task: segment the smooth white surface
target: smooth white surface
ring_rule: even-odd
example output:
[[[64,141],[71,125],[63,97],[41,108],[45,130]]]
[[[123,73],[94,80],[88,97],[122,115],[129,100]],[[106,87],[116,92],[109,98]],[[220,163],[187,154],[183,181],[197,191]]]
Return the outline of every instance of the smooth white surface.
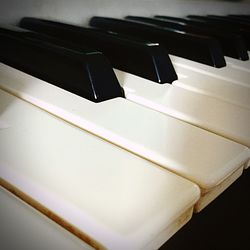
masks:
[[[110,100],[99,104],[95,104],[77,96],[24,73],[2,64],[0,75],[0,86],[10,91],[16,95],[74,124],[122,147],[154,162],[195,182],[203,189],[209,189],[213,188],[220,183],[249,159],[250,155],[248,148],[219,136],[155,111],[121,98]]]
[[[179,78],[171,84],[175,85],[173,86],[178,86],[186,89],[223,100],[227,102],[241,106],[250,109],[250,88],[242,85],[236,84],[233,82],[227,80],[219,79],[216,77],[202,73],[180,66],[178,64],[174,65],[174,66]]]
[[[244,61],[239,60],[229,57],[225,57],[227,65],[229,65],[229,67],[233,67],[240,70],[248,72],[250,72],[250,60]]]
[[[250,72],[241,70],[229,64],[228,66],[220,68],[216,68],[209,66],[183,58],[170,55],[171,61],[173,62],[174,66],[179,66],[178,73],[182,74],[181,73],[181,68],[184,68],[189,69],[193,71],[198,72],[224,80],[232,82],[239,85],[245,86],[249,88],[250,88]]]
[[[92,250],[94,249],[58,225],[54,222],[31,207],[1,187],[0,188],[0,210],[1,232],[0,237],[1,249],[6,250],[22,249],[25,250],[42,250],[47,249],[60,250]]]
[[[199,197],[199,190],[196,185],[178,176],[147,161],[64,122],[32,105],[0,90],[1,120],[7,121],[11,126],[7,129],[0,130],[0,176],[5,180],[59,216],[109,249],[143,249],[158,237],[160,233],[187,210],[191,208]]]
[[[220,100],[216,98],[191,91],[177,86],[173,86],[169,84],[160,85],[148,80],[121,71],[115,70],[117,76],[122,86],[124,87],[126,98],[140,104],[155,110],[182,120],[233,140],[246,146],[250,147],[250,109],[245,108]]]

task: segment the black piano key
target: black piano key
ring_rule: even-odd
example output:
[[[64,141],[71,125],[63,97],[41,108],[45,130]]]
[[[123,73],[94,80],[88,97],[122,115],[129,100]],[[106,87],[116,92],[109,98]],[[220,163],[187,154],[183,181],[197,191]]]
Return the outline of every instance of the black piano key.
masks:
[[[235,20],[247,22],[249,25],[250,23],[250,18],[244,17],[243,16],[241,17],[234,16],[228,15],[229,16],[225,16],[227,17],[231,19],[231,20]]]
[[[92,49],[82,49],[81,54],[70,48],[65,48],[39,39],[26,37],[26,34],[30,32],[20,28],[13,27],[8,27],[0,26],[0,61],[11,66],[36,77],[69,91],[94,102],[99,102],[118,97],[124,97],[124,91],[120,86],[110,64],[103,55],[103,54]]]
[[[236,29],[236,28],[241,29],[245,29],[249,31],[250,31],[250,24],[244,22],[232,20],[226,19],[222,17],[216,16],[207,16],[191,15],[186,16],[190,19],[195,20],[201,20],[211,24],[215,24],[222,27],[228,27]]]
[[[178,30],[192,33],[197,34],[211,36],[217,39],[220,43],[222,47],[223,51],[225,55],[230,57],[242,60],[248,60],[249,58],[246,45],[244,41],[239,35],[231,34],[228,32],[219,32],[213,29],[209,28],[201,28],[197,26],[193,25],[189,25],[182,22],[177,21],[173,20],[169,21],[164,19],[159,19],[146,17],[136,16],[127,16],[126,19],[135,20],[153,24],[158,25],[162,27],[170,28]]]
[[[93,17],[90,21],[90,25],[100,28],[113,31],[120,33],[131,35],[145,39],[152,39],[157,42],[158,42],[163,46],[165,46],[169,53],[178,56],[202,63],[212,66],[220,68],[226,65],[222,50],[217,40],[208,37],[191,34],[183,32],[179,32],[172,29],[162,28],[155,25],[147,24],[140,22],[136,21],[102,17]]]
[[[232,20],[240,20],[245,21],[249,23],[250,23],[250,15],[234,15],[230,14],[232,15],[226,15],[229,17],[234,19]]]
[[[216,19],[227,20],[231,22],[242,23],[247,24],[245,25],[249,25],[249,23],[250,25],[249,20],[243,18],[239,18],[230,16],[216,15],[207,15],[207,17],[211,17]]]
[[[247,47],[247,50],[250,50],[250,31],[245,28],[239,28],[238,25],[234,26],[227,24],[229,23],[224,23],[218,22],[218,20],[214,22],[209,22],[209,20],[206,20],[202,18],[198,18],[198,16],[190,15],[189,14],[188,19],[186,18],[173,17],[169,16],[157,15],[153,17],[157,18],[162,19],[170,21],[173,20],[181,24],[192,25],[194,25],[201,28],[201,29],[206,28],[214,29],[215,30],[222,33],[226,32],[231,34],[238,35],[243,38]]]
[[[250,50],[250,30],[248,26],[239,24],[236,23],[231,21],[221,20],[201,16],[189,15],[188,18],[194,21],[198,21],[197,25],[198,23],[199,25],[202,20],[204,22],[203,25],[204,26],[208,26],[223,32],[225,30],[229,32],[236,33],[240,34],[245,40],[246,41],[247,49]]]
[[[142,40],[133,40],[117,34],[91,28],[87,28],[46,20],[31,18],[23,18],[20,23],[20,26],[38,32],[56,37],[61,40],[71,42],[80,47],[83,45],[87,45],[93,47],[102,52],[108,57],[114,68],[116,68],[142,77],[158,83],[171,83],[178,78],[166,50],[158,44],[153,43]]]
[[[225,21],[227,22],[236,24],[245,26],[245,27],[249,28],[250,26],[249,22],[248,22],[244,20],[242,20],[231,18],[227,16],[211,15],[207,15],[207,17],[212,19],[213,20],[218,20]]]

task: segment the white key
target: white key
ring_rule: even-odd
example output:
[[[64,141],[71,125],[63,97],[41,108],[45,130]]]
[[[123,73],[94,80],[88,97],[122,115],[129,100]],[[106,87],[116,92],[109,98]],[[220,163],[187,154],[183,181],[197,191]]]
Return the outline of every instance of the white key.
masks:
[[[181,72],[181,74],[178,74],[179,78],[171,84],[175,85],[173,86],[177,86],[193,91],[219,99],[234,104],[250,109],[250,88],[242,85],[236,84],[230,81],[228,81],[211,76],[195,71],[175,65],[176,72]]]
[[[248,160],[250,156],[249,150],[243,146],[226,139],[173,118],[140,106],[121,98],[111,100],[96,104],[38,79],[5,65],[1,65],[1,72],[0,85],[21,98],[36,105],[65,120],[101,137],[151,161],[156,163],[191,180],[199,185],[204,194],[195,211],[199,211],[209,203],[207,197],[212,200],[217,197],[220,192],[211,192],[219,186],[225,188],[228,186],[225,181],[238,170],[249,165]]]
[[[0,213],[1,229],[0,240],[2,249],[23,249],[27,250],[42,249],[81,250],[94,250],[94,249],[58,225],[36,210],[29,206],[19,199],[1,187],[0,188],[0,202],[1,200]]]
[[[175,232],[189,220],[192,215],[193,206],[200,196],[200,189],[193,183],[143,159],[98,138],[49,114],[42,110],[3,91],[0,91],[1,119],[9,124],[9,128],[0,129],[0,184],[12,191],[33,206],[78,235],[94,247],[109,249],[157,249]]]
[[[216,68],[199,63],[186,59],[178,57],[171,55],[170,57],[174,67],[179,66],[177,73],[182,75],[181,68],[184,68],[189,69],[195,72],[198,72],[224,80],[233,82],[233,83],[241,85],[250,88],[250,72],[241,70],[237,69],[239,68],[232,67],[228,67]]]
[[[239,60],[229,57],[225,57],[227,65],[227,66],[235,68],[240,70],[245,71],[249,73],[250,71],[250,60],[244,61]]]
[[[216,98],[193,92],[176,86],[172,86],[168,84],[160,85],[140,77],[120,71],[116,70],[116,74],[120,82],[123,86],[126,94],[126,98],[140,104],[155,110],[182,120],[235,141],[244,145],[250,147],[250,109],[245,108],[229,103],[223,101]]]

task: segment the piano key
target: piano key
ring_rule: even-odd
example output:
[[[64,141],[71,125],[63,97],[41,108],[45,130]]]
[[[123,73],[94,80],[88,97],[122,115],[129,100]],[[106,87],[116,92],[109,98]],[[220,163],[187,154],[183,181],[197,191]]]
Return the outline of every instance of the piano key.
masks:
[[[1,205],[0,210],[1,232],[0,236],[1,246],[2,249],[24,249],[28,250],[39,249],[60,249],[83,250],[94,250],[94,249],[61,227],[53,221],[50,220],[45,216],[22,201],[2,187],[0,187],[0,195]]]
[[[174,172],[196,183],[202,189],[203,195],[195,207],[196,212],[200,211],[214,199],[236,179],[241,173],[242,169],[250,165],[250,152],[248,148],[221,137],[178,120],[127,101],[121,98],[112,99],[102,103],[94,104],[82,98],[71,93],[21,72],[8,66],[1,64],[1,79],[0,83],[2,88],[26,101],[31,103],[70,123],[102,138]],[[128,123],[128,121],[133,121],[133,123]]]
[[[244,70],[245,71],[238,69],[240,68],[233,66],[235,65],[228,63],[230,64],[226,67],[219,69],[214,69],[213,67],[209,67],[203,64],[198,63],[193,61],[178,57],[171,55],[170,56],[171,60],[173,63],[174,67],[179,66],[179,72],[176,73],[182,74],[181,73],[180,69],[183,68],[188,69],[194,72],[199,72],[203,74],[227,81],[232,82],[238,85],[244,86],[249,88],[250,86],[250,76],[249,72]]]
[[[250,24],[240,21],[234,20],[230,20],[223,17],[208,15],[208,16],[190,15],[189,15],[186,17],[193,19],[203,20],[208,22],[220,24],[218,25],[224,25],[226,26],[231,25],[233,27],[244,28],[248,29],[250,28]]]
[[[246,110],[243,108],[227,103],[222,102],[219,100],[196,93],[192,93],[186,89],[163,87],[165,88],[158,89],[152,85],[152,88],[148,87],[149,83],[141,81],[139,79],[131,77],[127,77],[123,74],[118,74],[121,83],[125,90],[127,99],[163,113],[185,121],[194,125],[219,134],[249,147],[250,145],[250,133],[247,125],[249,121],[250,114],[250,110]],[[211,118],[204,113],[200,113],[195,107],[201,105],[210,110],[215,110],[210,112],[213,118],[211,123]],[[183,99],[183,105],[179,105],[178,98]],[[167,95],[169,98],[163,98],[162,94]],[[225,120],[221,121],[222,114]],[[186,107],[194,107],[194,108],[187,109]],[[132,79],[129,82],[126,78]],[[161,95],[157,94],[160,90]],[[221,107],[218,110],[217,106]],[[52,28],[48,27],[52,30]]]
[[[236,105],[219,100],[217,98],[197,93],[177,86],[163,85],[152,85],[149,81],[120,71],[116,71],[118,79],[119,79],[126,93],[126,98],[140,104],[152,109],[194,125],[230,139],[247,146],[250,147],[250,131],[249,126],[250,110],[247,108],[243,108]]]
[[[234,180],[238,175],[241,168],[249,166],[249,162],[250,155],[249,150],[245,147],[209,132],[197,128],[188,124],[135,104],[123,101],[123,99],[114,99],[101,103],[96,106],[86,100],[26,74],[7,66],[1,65],[1,87],[29,102],[75,125],[101,137],[132,152],[175,172],[197,183],[203,191],[204,195],[195,208],[197,212],[204,208],[209,202],[219,195],[222,190],[217,193],[217,184],[224,189],[229,185],[226,181],[220,182],[222,179],[227,181],[227,177],[232,175]],[[127,121],[133,121],[130,130]],[[136,124],[140,124],[144,121],[143,126],[136,126]],[[210,174],[213,172],[217,173],[212,176]],[[237,171],[236,177],[232,174]],[[125,109],[127,112],[120,112]]]
[[[53,116],[3,91],[0,91],[1,108],[3,112],[0,119],[10,124],[8,128],[0,130],[0,157],[1,185],[12,192],[31,205],[97,249],[118,249],[121,245],[126,249],[156,249],[191,218],[194,204],[200,196],[200,190],[196,185],[166,170],[100,139]]]
[[[229,18],[236,20],[240,20],[248,22],[250,22],[250,20],[249,16],[245,15],[227,15],[227,17],[231,17]]]
[[[232,59],[234,58],[225,57],[227,64],[228,65],[229,65],[240,70],[241,70],[245,71],[250,72],[250,61],[246,61],[242,62],[238,60]]]
[[[159,89],[158,89],[152,85],[149,87],[147,82],[132,77],[127,77],[123,74],[118,74],[121,82],[125,90],[127,99],[163,113],[185,121],[194,125],[219,134],[249,147],[250,145],[250,134],[247,126],[250,115],[250,110],[246,110],[243,108],[227,103],[222,102],[219,100],[196,93],[192,93],[187,90],[178,88],[169,88],[169,86]],[[188,109],[185,107],[195,107],[201,105],[210,110],[215,110],[210,112],[213,118],[211,123],[210,117],[196,109]],[[179,105],[178,98],[182,98],[183,105]],[[163,98],[162,94],[167,96],[169,98]],[[222,122],[221,118],[224,114],[224,119]],[[216,106],[220,106],[219,110]],[[81,50],[79,56],[81,55]],[[159,90],[161,94],[159,95]]]
[[[101,51],[106,55],[108,55],[110,61],[114,67],[124,71],[127,71],[137,75],[159,83],[171,82],[177,79],[177,77],[172,64],[166,51],[159,46],[159,44],[142,40],[133,40],[123,36],[115,36],[115,34],[96,29],[70,25],[71,24],[66,24],[41,20],[32,18],[23,18],[20,23],[21,27],[43,33],[44,34],[59,38],[52,41],[65,47],[68,44],[61,44],[61,41],[65,42],[66,41],[76,44],[84,49],[85,45],[96,48]],[[38,33],[29,32],[27,29],[24,36],[29,37],[34,37],[45,40],[52,39],[47,36],[42,38]],[[117,50],[119,51],[119,55],[117,55]],[[143,65],[141,62],[143,57]]]
[[[118,19],[113,18],[101,17],[91,17],[89,24],[92,26],[121,33],[128,35],[132,35],[139,38],[156,40],[161,43],[165,45],[169,53],[203,63],[212,66],[220,68],[226,66],[221,48],[219,44],[215,39],[203,36],[172,30],[174,29],[161,28],[154,25],[146,24],[141,22]]]
[[[75,54],[72,48],[67,49],[55,45],[46,41],[38,40],[35,38],[24,38],[23,32],[26,33],[22,29],[11,27],[6,28],[2,26],[0,29],[0,57],[1,61],[6,63],[30,74],[35,75],[41,79],[49,81],[58,86],[69,90],[74,93],[77,93],[90,100],[96,102],[107,100],[111,98],[120,97],[124,96],[124,93],[117,80],[107,60],[101,53],[91,49],[85,49],[81,48],[81,55]],[[76,82],[73,86],[72,82]],[[104,84],[106,88],[102,88]],[[41,72],[41,67],[44,70]]]
[[[181,31],[188,32],[196,34],[204,35],[213,37],[219,41],[222,47],[224,55],[238,59],[243,60],[248,60],[249,58],[247,51],[246,45],[244,41],[240,36],[226,32],[222,33],[207,27],[200,28],[194,25],[188,25],[185,23],[176,22],[172,20],[170,21],[165,20],[167,19],[160,19],[138,16],[126,16],[126,19],[142,21],[142,22],[154,24],[163,27],[175,29]]]
[[[250,32],[246,29],[241,28],[240,30],[238,26],[234,27],[232,25],[228,25],[227,23],[222,24],[221,22],[217,22],[215,21],[213,22],[206,20],[197,17],[195,18],[191,16],[187,16],[188,18],[189,19],[183,18],[179,18],[168,16],[157,15],[154,17],[167,20],[174,20],[179,22],[197,26],[201,28],[208,28],[216,30],[221,32],[224,33],[225,31],[231,33],[240,35],[244,39],[248,50],[250,50]]]
[[[250,26],[246,25],[238,24],[234,22],[230,22],[228,21],[210,18],[201,16],[189,15],[187,17],[192,20],[201,21],[203,21],[203,24],[199,23],[196,23],[206,26],[213,27],[218,30],[224,31],[226,30],[235,33],[235,32],[240,34],[245,40],[247,45],[248,50],[250,50]]]
[[[249,24],[250,26],[250,23],[244,20],[240,20],[234,19],[228,16],[214,15],[207,15],[207,17],[215,20],[219,20],[226,21],[231,23],[232,22],[237,24],[242,25],[247,27],[250,27]]]
[[[118,34],[109,34],[107,40],[103,33],[96,30],[92,30],[77,26],[47,21],[42,21],[38,19],[32,19],[26,18],[21,21],[21,26],[24,27],[29,28],[35,31],[44,32],[48,35],[53,35],[60,39],[66,40],[77,44],[77,49],[81,48],[84,44],[93,45],[98,50],[102,51],[109,59],[111,61],[114,68],[122,69],[127,72],[133,73],[136,72],[140,72],[141,77],[151,80],[147,73],[147,69],[153,65],[153,69],[149,70],[154,72],[157,67],[160,69],[156,70],[157,75],[154,79],[158,78],[157,83],[161,79],[161,83],[164,83],[164,77],[159,74],[163,72],[164,64],[169,68],[168,56],[161,57],[161,60],[156,60],[160,53],[165,53],[162,48],[161,48],[155,44],[155,49],[158,47],[158,50],[152,50],[152,45],[145,50],[145,43],[142,39],[142,42],[136,41],[136,46],[129,46],[135,42],[131,41],[132,37],[127,37],[124,42],[127,43],[131,53],[123,53],[124,49],[124,44],[120,42],[125,38]],[[249,107],[249,92],[245,86],[235,86],[230,82],[209,76],[203,75],[203,79],[195,75],[201,75],[201,73],[195,73],[191,70],[182,67],[182,64],[176,64],[174,69],[178,69],[179,76],[183,75],[187,75],[191,77],[191,79],[174,82],[174,84],[183,87],[216,97],[244,107]],[[151,58],[151,64],[146,67],[144,73],[141,71],[145,66],[145,60],[141,58]],[[134,67],[127,67],[127,62],[130,62],[135,60],[136,64],[130,64]],[[224,75],[227,75],[228,69],[225,69]],[[242,72],[235,72],[241,76]],[[113,53],[113,47],[115,46],[115,53]],[[156,61],[162,62],[157,65]],[[225,86],[226,90],[221,92]],[[141,57],[138,57],[138,53],[140,53]],[[165,77],[165,82],[169,82]],[[153,54],[156,51],[158,53]]]
[[[245,108],[250,109],[250,88],[244,86],[238,85],[232,82],[221,79],[198,72],[196,72],[186,68],[178,66],[178,64],[175,65],[176,72],[178,72],[179,77],[178,81],[173,81],[173,85],[187,89],[193,91],[219,99]]]
[[[235,70],[231,67],[223,67],[218,70],[213,68],[214,67],[206,67],[206,65],[197,63],[198,62],[192,61],[196,65],[200,68],[199,66],[200,64],[202,69],[202,65],[205,65],[204,69],[211,68],[211,69],[212,70],[208,69],[209,73],[212,72],[216,72],[216,74],[222,74],[221,78],[226,80],[230,80],[232,78],[234,82],[240,82],[240,84],[244,85],[249,86],[249,81],[250,77],[248,73],[249,72],[243,72],[236,70]],[[115,29],[115,31],[117,31],[116,27],[121,23],[115,21],[119,19],[105,18],[99,17],[95,17],[91,19],[90,23],[95,23],[94,25],[102,28],[111,29]],[[121,29],[123,29],[123,24],[125,23],[125,27],[124,29],[130,29],[126,26],[126,22],[124,20],[120,20],[122,21]],[[184,58],[176,57],[178,60],[182,60],[188,62],[190,61]],[[163,43],[162,44],[160,40],[158,40],[161,44],[163,47],[164,45],[167,50],[168,46]],[[171,59],[173,63],[177,60],[172,60],[173,56]],[[204,73],[207,70],[203,70]],[[127,30],[125,31],[127,34]],[[135,37],[138,37],[135,35],[134,33]]]

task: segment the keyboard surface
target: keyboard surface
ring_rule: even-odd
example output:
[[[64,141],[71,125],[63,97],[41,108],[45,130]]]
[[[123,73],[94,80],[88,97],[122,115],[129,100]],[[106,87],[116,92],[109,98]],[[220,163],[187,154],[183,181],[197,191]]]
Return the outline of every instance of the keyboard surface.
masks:
[[[249,171],[244,171],[242,176],[231,185],[220,196],[220,198],[213,202],[200,213],[193,216],[192,220],[163,245],[160,249],[164,250],[179,249],[207,250],[214,249],[237,249],[248,250],[249,242],[249,232],[244,229],[248,227],[250,219],[248,215],[250,201],[248,193],[249,187]],[[159,8],[161,4],[149,2],[140,5],[137,1],[119,2],[114,3],[107,8],[105,6],[98,7],[100,2],[93,0],[90,8],[87,2],[80,4],[80,1],[74,1],[69,4],[67,10],[62,11],[64,7],[68,3],[54,0],[49,7],[43,4],[35,4],[27,8],[28,4],[19,4],[17,0],[14,8],[8,8],[3,5],[1,18],[6,19],[6,15],[11,12],[9,19],[14,18],[14,13],[17,13],[16,21],[11,23],[17,23],[22,16],[38,16],[44,18],[51,18],[81,25],[83,20],[88,23],[87,19],[94,15],[104,15],[117,16],[122,19],[128,13],[132,14],[153,15],[151,14],[185,15],[193,13],[199,14],[207,12],[214,13],[215,8],[217,13],[236,12],[247,13],[249,5],[242,3],[243,8],[237,8],[238,3],[217,1],[196,4],[195,1],[188,3],[181,1],[182,5],[175,10],[173,9],[173,5],[166,1],[165,8]],[[227,103],[240,106],[242,108],[249,109],[249,80],[250,78],[249,61],[239,61],[225,56],[226,67],[219,69],[215,69],[181,58],[174,56],[170,56],[179,79],[173,82],[174,86],[200,94],[211,100],[222,100]],[[0,78],[8,81],[12,80],[27,79],[21,74],[14,74],[13,78],[6,77],[0,70]],[[156,105],[151,103],[147,98],[143,100],[144,96],[137,96],[137,101],[145,106]],[[0,120],[0,131],[8,129],[10,123]],[[37,101],[34,97],[26,99],[27,96],[24,90],[20,97],[29,102]],[[163,95],[159,87],[159,92],[150,91],[149,87],[149,94],[158,97]],[[122,79],[134,79],[126,72],[121,72]],[[134,89],[128,83],[127,91],[134,99],[133,94]],[[249,22],[249,16],[236,17],[240,19]],[[51,112],[58,111],[57,107],[53,105]],[[187,143],[183,148],[182,153],[191,144]],[[245,157],[244,163],[245,167],[249,165]],[[248,119],[246,119],[245,127],[247,132]],[[109,120],[113,119],[113,113],[109,115]],[[241,139],[246,140],[244,132]],[[47,104],[42,109],[50,108]],[[73,118],[67,113],[66,118]],[[239,128],[236,120],[235,128]],[[244,128],[238,130],[241,134]],[[192,6],[187,12],[188,5]],[[20,93],[11,93],[18,96]],[[195,152],[193,156],[199,157]],[[110,11],[119,6],[115,11]],[[223,121],[224,114],[220,117]],[[201,7],[206,5],[206,9]],[[121,124],[125,121],[121,119]],[[59,111],[64,115],[66,113]],[[24,11],[25,8],[30,10]],[[176,99],[174,95],[172,99]]]
[[[171,235],[188,221],[192,215],[193,207],[200,194],[198,187],[191,182],[117,147],[79,129],[3,91],[0,91],[1,98],[0,161],[1,184],[5,187],[48,216],[94,247],[114,249],[156,249],[166,241]]]

